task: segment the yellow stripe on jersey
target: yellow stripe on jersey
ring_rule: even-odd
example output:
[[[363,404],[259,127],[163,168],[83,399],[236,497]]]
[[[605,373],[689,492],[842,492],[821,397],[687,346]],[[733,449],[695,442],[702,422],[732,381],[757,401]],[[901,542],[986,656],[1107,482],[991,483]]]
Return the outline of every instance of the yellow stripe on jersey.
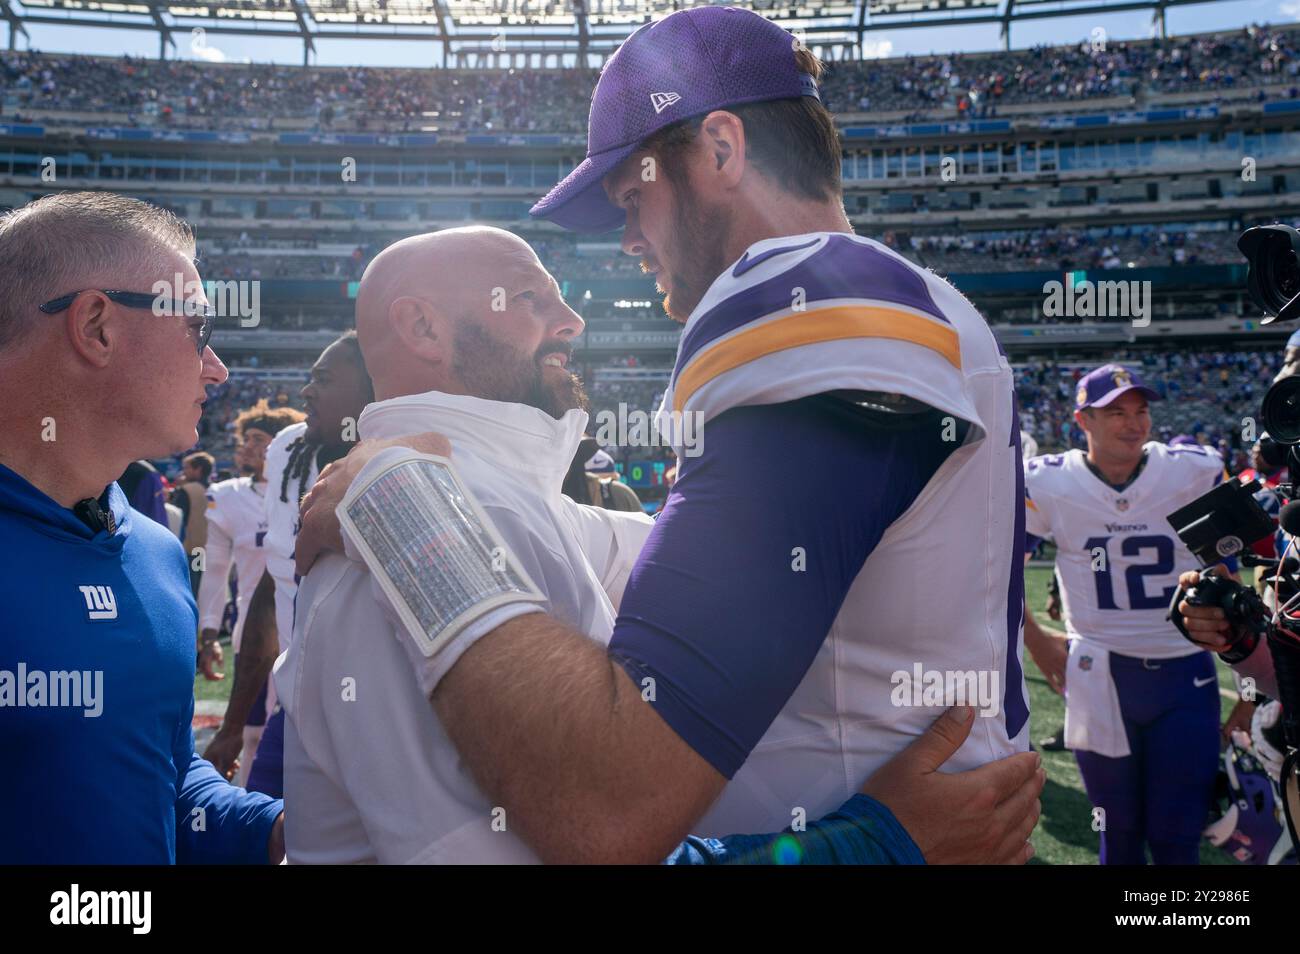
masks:
[[[1025,499],[1025,504],[1028,508],[1032,510],[1037,511],[1038,509],[1036,505],[1030,497],[1026,496]]]
[[[936,351],[957,369],[961,369],[959,337],[955,328],[905,311],[886,307],[844,305],[793,314],[738,334],[703,351],[684,370],[674,386],[674,409],[680,412],[691,396],[704,385],[734,368],[772,354],[805,345],[853,338],[872,337],[911,342]]]

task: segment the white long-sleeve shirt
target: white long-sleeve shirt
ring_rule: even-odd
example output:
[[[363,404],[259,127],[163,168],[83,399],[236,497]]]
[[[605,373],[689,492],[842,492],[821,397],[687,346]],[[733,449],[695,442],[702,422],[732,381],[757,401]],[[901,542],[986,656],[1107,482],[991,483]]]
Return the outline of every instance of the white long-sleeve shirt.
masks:
[[[294,638],[274,670],[277,692],[288,715],[285,732],[285,794],[296,810],[286,815],[286,845],[291,863],[450,863],[529,862],[537,859],[477,787],[436,716],[404,650],[392,609],[364,564],[333,553],[319,560],[299,585]],[[543,610],[604,643],[611,635],[618,597],[653,521],[641,514],[614,512],[578,505],[559,491],[582,434],[587,415],[575,410],[559,420],[528,406],[432,393],[371,404],[358,421],[363,438],[390,437],[435,430],[449,437],[456,471],[542,596],[493,608],[462,628],[435,658],[439,679],[476,640],[516,615]],[[356,488],[408,452],[393,448],[376,456],[353,483]]]
[[[198,597],[200,629],[219,629],[230,594],[229,575],[233,563],[237,581],[237,621],[231,640],[235,652],[239,651],[243,628],[252,594],[265,569],[266,559],[263,543],[266,527],[264,500],[267,485],[263,482],[254,483],[250,477],[239,477],[213,484],[207,491],[208,538],[205,549],[205,564]]]

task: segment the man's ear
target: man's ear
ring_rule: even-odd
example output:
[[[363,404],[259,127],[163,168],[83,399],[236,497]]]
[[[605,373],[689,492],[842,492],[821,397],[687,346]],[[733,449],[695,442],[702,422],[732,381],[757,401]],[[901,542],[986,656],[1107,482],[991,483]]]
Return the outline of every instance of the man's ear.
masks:
[[[111,319],[110,302],[100,294],[92,292],[77,296],[65,314],[64,323],[65,332],[76,354],[93,367],[102,368],[109,364],[115,351],[125,346],[121,327]]]
[[[431,363],[443,362],[449,358],[450,330],[448,322],[427,299],[410,296],[402,296],[393,301],[389,308],[388,317],[389,325],[405,350]]]
[[[734,188],[739,185],[746,168],[746,140],[743,121],[735,114],[722,109],[708,114],[702,122],[700,137],[706,154],[709,158],[709,171],[718,177],[723,188]]]

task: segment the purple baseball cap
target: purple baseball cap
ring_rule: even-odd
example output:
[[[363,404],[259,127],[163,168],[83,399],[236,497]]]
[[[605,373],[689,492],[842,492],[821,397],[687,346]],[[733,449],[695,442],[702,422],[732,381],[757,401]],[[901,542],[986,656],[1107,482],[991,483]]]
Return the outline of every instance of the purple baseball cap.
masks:
[[[530,210],[530,215],[579,232],[607,232],[623,226],[626,212],[609,201],[601,184],[605,176],[636,150],[641,142],[667,125],[717,109],[748,103],[810,96],[820,99],[814,77],[799,70],[794,57],[798,42],[792,34],[753,11],[735,7],[705,6],[682,10],[637,29],[605,64],[591,99],[587,158]]]
[[[1076,393],[1076,409],[1105,407],[1126,392],[1136,389],[1150,400],[1160,400],[1159,394],[1154,390],[1143,383],[1137,374],[1118,364],[1107,364],[1089,373],[1080,379]]]

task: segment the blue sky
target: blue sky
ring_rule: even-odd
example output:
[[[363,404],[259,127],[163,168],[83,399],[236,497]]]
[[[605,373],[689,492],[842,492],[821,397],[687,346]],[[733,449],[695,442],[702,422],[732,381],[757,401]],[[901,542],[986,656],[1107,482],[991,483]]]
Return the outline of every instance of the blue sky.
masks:
[[[1300,20],[1300,0],[1233,0],[1169,9],[1165,17],[1170,34],[1230,29],[1253,23],[1289,24]],[[1113,39],[1145,38],[1154,35],[1150,10],[1034,21],[1012,27],[1013,45],[1020,47],[1044,43],[1071,43],[1086,40],[1098,25]],[[128,54],[155,57],[158,52],[158,34],[142,31],[29,25],[32,49],[112,55]],[[869,38],[882,45],[878,52],[885,55],[998,49],[1001,45],[997,24],[907,30],[869,34]],[[330,65],[426,66],[438,62],[437,44],[417,41],[317,41],[316,64]],[[239,61],[302,63],[302,43],[293,39],[207,35],[205,58]],[[175,34],[177,46],[168,58],[196,59],[188,34]]]

